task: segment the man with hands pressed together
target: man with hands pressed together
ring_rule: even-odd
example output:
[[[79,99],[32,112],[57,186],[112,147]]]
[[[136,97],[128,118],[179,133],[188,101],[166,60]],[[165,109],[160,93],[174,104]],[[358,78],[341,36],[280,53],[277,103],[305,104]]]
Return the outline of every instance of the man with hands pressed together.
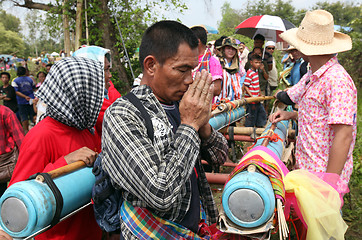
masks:
[[[288,104],[298,103],[299,108],[298,112],[290,112],[278,111],[270,117],[272,123],[287,119],[297,119],[299,132],[296,149],[296,155],[298,167],[315,173],[338,191],[341,197],[349,191],[348,184],[353,168],[353,159],[352,152],[354,147],[356,135],[357,92],[353,81],[346,71],[338,62],[336,53],[350,50],[352,46],[350,36],[334,31],[333,17],[329,12],[322,10],[316,10],[311,12],[307,12],[299,28],[288,30],[280,35],[285,41],[294,46],[303,54],[303,58],[309,61],[311,68],[296,85],[286,91],[277,93],[277,98]]]
[[[140,61],[143,72],[143,77],[140,86],[131,90],[145,108],[152,122],[154,133],[153,140],[148,135],[144,120],[136,107],[124,98],[117,99],[106,111],[103,125],[101,162],[102,166],[109,174],[113,185],[122,192],[123,202],[120,210],[121,218],[121,234],[124,239],[137,239],[141,236],[162,236],[168,239],[179,239],[186,236],[195,236],[199,233],[200,213],[206,213],[206,222],[210,224],[216,222],[218,212],[213,197],[200,161],[203,154],[208,154],[210,163],[222,164],[227,158],[227,143],[223,136],[212,128],[208,122],[210,117],[213,88],[211,75],[204,70],[196,73],[194,81],[191,72],[198,64],[198,42],[196,37],[189,28],[175,21],[161,21],[148,28],[144,34],[140,48]],[[149,225],[150,220],[153,224]]]

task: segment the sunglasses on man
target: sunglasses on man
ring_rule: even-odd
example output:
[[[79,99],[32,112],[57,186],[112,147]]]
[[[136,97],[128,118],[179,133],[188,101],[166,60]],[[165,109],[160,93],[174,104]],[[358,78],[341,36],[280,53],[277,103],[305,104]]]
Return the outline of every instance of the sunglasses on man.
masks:
[[[267,47],[268,50],[274,50],[276,48],[274,47]]]

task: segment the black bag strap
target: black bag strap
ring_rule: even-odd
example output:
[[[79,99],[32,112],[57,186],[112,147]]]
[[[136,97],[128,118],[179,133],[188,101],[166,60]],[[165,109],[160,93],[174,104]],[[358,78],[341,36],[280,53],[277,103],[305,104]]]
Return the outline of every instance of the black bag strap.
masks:
[[[145,120],[147,131],[148,136],[151,140],[153,143],[154,136],[153,125],[150,116],[139,99],[131,92],[130,92],[123,97],[127,99],[141,112],[142,117]]]
[[[63,199],[62,195],[60,191],[49,174],[47,173],[38,173],[31,176],[30,176],[28,180],[35,179],[36,179],[37,176],[40,175],[44,178],[44,182],[48,185],[54,196],[56,204],[55,213],[53,218],[50,224],[51,226],[49,227],[53,227],[54,226],[60,221],[62,209],[63,209]]]

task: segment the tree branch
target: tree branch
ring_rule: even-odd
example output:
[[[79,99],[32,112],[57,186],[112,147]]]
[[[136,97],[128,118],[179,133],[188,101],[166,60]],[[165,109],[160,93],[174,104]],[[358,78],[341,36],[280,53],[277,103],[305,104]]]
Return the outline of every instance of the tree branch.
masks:
[[[49,4],[40,3],[38,2],[34,2],[31,0],[24,0],[24,4],[20,4],[18,1],[12,0],[10,1],[13,2],[14,6],[26,8],[31,9],[36,9],[46,11],[51,11],[57,14],[61,14],[62,12],[62,11],[61,7],[56,6],[49,3]]]

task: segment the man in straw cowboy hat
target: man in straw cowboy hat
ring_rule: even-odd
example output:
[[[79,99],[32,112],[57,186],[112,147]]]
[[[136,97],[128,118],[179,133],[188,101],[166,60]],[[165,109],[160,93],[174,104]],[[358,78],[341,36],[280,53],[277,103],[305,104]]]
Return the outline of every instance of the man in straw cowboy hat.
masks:
[[[310,69],[296,85],[284,92],[280,92],[277,97],[299,105],[299,112],[293,112],[278,111],[271,116],[271,122],[277,122],[284,119],[298,119],[299,125],[299,134],[297,142],[296,155],[298,167],[315,173],[338,191],[342,199],[343,195],[349,191],[348,184],[352,172],[353,164],[352,152],[355,144],[356,132],[357,92],[353,81],[347,72],[338,62],[336,53],[350,50],[353,45],[348,35],[335,31],[333,17],[329,12],[322,10],[307,12],[299,27],[291,29],[281,34],[282,38],[302,53],[304,59],[310,62]]]

